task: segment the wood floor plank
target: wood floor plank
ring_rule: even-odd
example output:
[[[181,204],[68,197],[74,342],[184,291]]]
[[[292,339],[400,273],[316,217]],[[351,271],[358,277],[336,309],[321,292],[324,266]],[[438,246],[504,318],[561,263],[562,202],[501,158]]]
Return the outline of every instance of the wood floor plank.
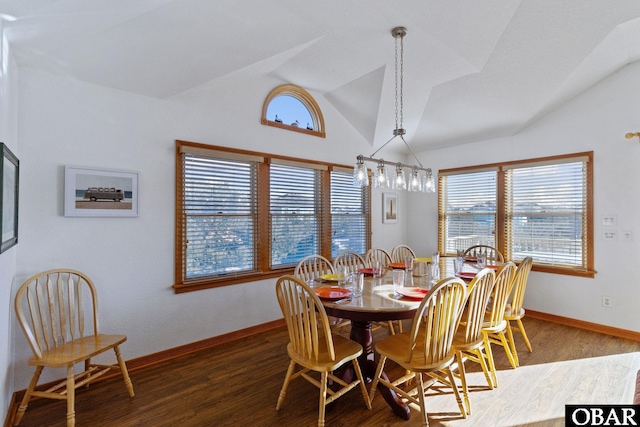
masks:
[[[318,408],[318,389],[302,379],[291,382],[282,410],[274,410],[289,360],[286,353],[287,335],[285,328],[279,328],[132,371],[136,397],[129,398],[121,378],[115,378],[78,390],[76,401],[76,421],[78,426],[106,427],[161,426],[313,426],[317,424]],[[511,369],[503,349],[493,346],[500,387],[490,390],[478,365],[467,363],[472,413],[467,419],[462,419],[452,393],[445,388],[426,399],[430,426],[526,426],[541,427],[564,425],[564,404],[631,403],[636,373],[640,367],[640,343],[525,317],[524,323],[534,349],[533,353],[528,352],[520,335],[515,335],[521,367]],[[405,421],[394,416],[378,392],[370,411],[366,409],[359,390],[355,389],[339,399],[334,408],[326,414],[326,426],[395,426],[410,427],[420,425],[420,415],[413,408],[411,420]],[[50,427],[65,426],[66,410],[64,402],[40,400],[30,404],[20,425],[24,427]],[[387,369],[392,377],[402,371],[389,361]],[[387,334],[386,330],[380,328],[375,334],[377,339]]]

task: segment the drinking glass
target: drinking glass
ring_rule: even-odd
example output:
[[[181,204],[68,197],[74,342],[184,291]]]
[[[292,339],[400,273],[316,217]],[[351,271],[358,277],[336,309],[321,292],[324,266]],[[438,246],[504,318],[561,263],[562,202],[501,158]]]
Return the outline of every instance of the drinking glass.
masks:
[[[433,286],[440,278],[440,268],[439,264],[432,261],[432,262],[429,266],[429,273],[430,271],[429,277],[431,286]]]
[[[399,288],[403,288],[404,286],[405,272],[404,270],[396,269],[398,270],[393,270],[393,284],[394,294],[398,295],[397,290]]]
[[[347,283],[349,276],[349,272],[348,267],[344,266],[338,269],[338,285],[341,286],[345,286]]]
[[[434,251],[432,254],[431,261],[434,264],[439,264],[439,259],[440,255],[438,251]]]
[[[464,259],[465,257],[465,250],[461,249],[458,249],[457,252],[457,258],[459,258]]]
[[[407,275],[411,275],[413,270],[414,264],[414,258],[411,256],[406,256],[404,259],[405,270]]]
[[[458,257],[453,260],[454,266],[454,272],[455,276],[459,276],[460,274],[463,270],[464,262],[464,258],[458,258]]]
[[[373,261],[372,264],[372,270],[373,278],[376,279],[381,277],[382,275],[382,271],[381,262],[379,261]]]
[[[486,253],[482,252],[477,254],[477,261],[476,259],[477,267],[478,269],[482,269],[486,267]]]
[[[353,296],[358,297],[362,296],[363,289],[364,285],[364,273],[357,272],[353,272],[352,275],[353,292]]]

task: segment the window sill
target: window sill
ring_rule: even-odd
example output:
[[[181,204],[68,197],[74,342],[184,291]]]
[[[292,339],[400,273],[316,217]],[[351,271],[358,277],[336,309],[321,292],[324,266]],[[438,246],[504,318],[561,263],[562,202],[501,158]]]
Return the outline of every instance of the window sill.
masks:
[[[178,282],[173,285],[174,293],[177,294],[225,286],[233,285],[242,283],[253,282],[273,278],[277,278],[289,274],[293,274],[293,268],[284,269],[265,273],[238,276],[221,279],[206,279],[183,282]]]
[[[590,278],[594,278],[597,272],[594,270],[579,269],[575,268],[544,265],[533,263],[532,271],[548,273],[566,275],[580,277]]]

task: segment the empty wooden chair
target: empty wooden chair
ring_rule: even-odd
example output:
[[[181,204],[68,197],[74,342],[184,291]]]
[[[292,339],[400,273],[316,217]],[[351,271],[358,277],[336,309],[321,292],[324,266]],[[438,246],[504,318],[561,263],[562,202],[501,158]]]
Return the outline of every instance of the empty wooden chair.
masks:
[[[511,292],[517,266],[512,262],[507,262],[501,266],[496,275],[495,283],[487,311],[486,311],[482,330],[484,337],[489,366],[493,381],[493,386],[497,387],[497,379],[494,360],[492,354],[491,343],[499,345],[503,347],[510,363],[513,368],[518,367],[510,349],[510,344],[505,335],[508,325],[504,317],[507,301]]]
[[[491,246],[485,245],[475,245],[470,247],[465,250],[465,257],[477,257],[478,253],[482,253],[486,254],[487,265],[488,264],[490,265],[496,262],[504,263],[504,257],[502,253],[495,248]]]
[[[353,251],[343,251],[336,256],[333,263],[335,270],[338,271],[342,267],[347,267],[349,272],[356,272],[360,269],[364,268],[366,265],[365,261],[363,257],[357,253]]]
[[[411,332],[399,333],[378,341],[375,345],[375,351],[380,355],[375,377],[370,389],[370,399],[373,400],[378,382],[393,390],[401,397],[419,406],[422,416],[424,426],[428,425],[425,401],[425,395],[431,385],[436,381],[449,385],[452,389],[463,417],[466,417],[466,410],[462,402],[451,367],[456,355],[452,350],[452,342],[467,296],[466,286],[460,278],[450,278],[442,280],[432,288],[422,301],[415,315]],[[383,369],[387,359],[391,359],[405,369],[407,373],[398,379],[392,381],[384,378]],[[410,379],[414,379],[412,387],[404,386]],[[425,381],[425,377],[433,379]]]
[[[118,347],[128,339],[125,335],[107,335],[99,333],[98,324],[97,297],[95,286],[87,276],[80,272],[68,269],[57,269],[43,272],[33,276],[23,283],[17,292],[15,299],[15,309],[18,321],[34,354],[28,364],[37,367],[15,416],[14,425],[19,424],[32,397],[38,397],[62,400],[67,401],[67,427],[75,426],[75,389],[84,385],[88,386],[90,382],[113,369],[121,372],[130,397],[134,397],[134,390],[124,361]],[[45,367],[66,369],[66,380],[45,391],[34,391],[41,373]],[[118,364],[110,365],[92,364],[91,358],[112,349]],[[75,374],[74,365],[83,363],[84,371]]]
[[[320,389],[318,426],[325,426],[325,406],[359,385],[367,408],[372,409],[357,357],[363,353],[363,347],[354,341],[331,332],[326,312],[319,298],[307,284],[293,276],[283,276],[276,282],[276,295],[287,326],[290,341],[286,348],[291,359],[277,403],[276,410],[281,409],[289,383],[294,378],[303,377]],[[357,377],[349,383],[331,373],[348,362],[352,363]],[[327,386],[329,380],[341,387],[338,391]],[[319,380],[310,375],[310,370],[320,373]],[[300,370],[294,373],[296,365],[302,366]]]
[[[505,313],[505,319],[508,324],[508,338],[511,345],[511,350],[517,365],[519,365],[519,362],[512,331],[517,330],[520,332],[529,351],[532,352],[532,348],[521,319],[525,316],[525,310],[523,306],[525,291],[529,274],[532,268],[533,261],[531,257],[526,257],[519,265],[516,272],[510,302],[506,304]],[[518,329],[512,328],[511,321],[516,321]]]
[[[495,274],[491,269],[485,268],[479,272],[471,282],[467,289],[469,293],[467,304],[454,337],[452,347],[456,354],[456,359],[458,370],[458,375],[461,381],[463,393],[467,414],[471,413],[465,370],[465,360],[471,360],[479,363],[483,371],[489,387],[493,389],[493,383],[486,362],[487,357],[484,345],[484,337],[482,333],[482,329],[486,307],[494,286]]]
[[[391,256],[387,251],[381,248],[372,248],[367,251],[366,257],[365,255],[365,260],[369,267],[374,267],[374,262],[379,260],[381,268],[386,269],[392,261]]]
[[[415,258],[416,257],[415,253],[409,246],[405,245],[398,245],[392,249],[391,256],[392,262],[404,262],[407,257]]]
[[[334,267],[330,261],[322,256],[317,254],[313,254],[306,257],[299,261],[294,270],[294,275],[306,282],[313,279],[316,279],[323,275],[335,273]]]

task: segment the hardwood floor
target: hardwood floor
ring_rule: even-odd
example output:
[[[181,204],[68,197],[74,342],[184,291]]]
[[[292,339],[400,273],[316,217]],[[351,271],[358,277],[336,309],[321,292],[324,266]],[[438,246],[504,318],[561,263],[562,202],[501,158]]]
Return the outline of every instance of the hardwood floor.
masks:
[[[313,426],[317,424],[318,389],[300,378],[291,382],[282,410],[275,412],[275,406],[289,360],[285,349],[288,338],[284,327],[130,372],[137,396],[129,398],[120,376],[78,391],[76,398],[76,426]],[[520,336],[515,334],[521,367],[511,368],[501,348],[493,346],[498,374],[499,388],[488,390],[483,374],[474,363],[467,363],[472,413],[467,419],[462,419],[452,393],[445,388],[427,399],[430,426],[564,426],[564,404],[615,403],[626,404],[632,401],[636,373],[640,368],[640,343],[526,317],[524,323],[534,349],[534,353],[528,353]],[[371,411],[367,410],[359,391],[355,389],[339,399],[326,417],[326,426],[419,426],[420,415],[412,408],[412,418],[408,422],[395,417],[378,392]],[[24,427],[64,426],[66,419],[66,403],[42,400],[31,403],[20,425]],[[387,370],[393,378],[399,369],[389,364]],[[387,332],[382,328],[375,332],[378,338]]]

